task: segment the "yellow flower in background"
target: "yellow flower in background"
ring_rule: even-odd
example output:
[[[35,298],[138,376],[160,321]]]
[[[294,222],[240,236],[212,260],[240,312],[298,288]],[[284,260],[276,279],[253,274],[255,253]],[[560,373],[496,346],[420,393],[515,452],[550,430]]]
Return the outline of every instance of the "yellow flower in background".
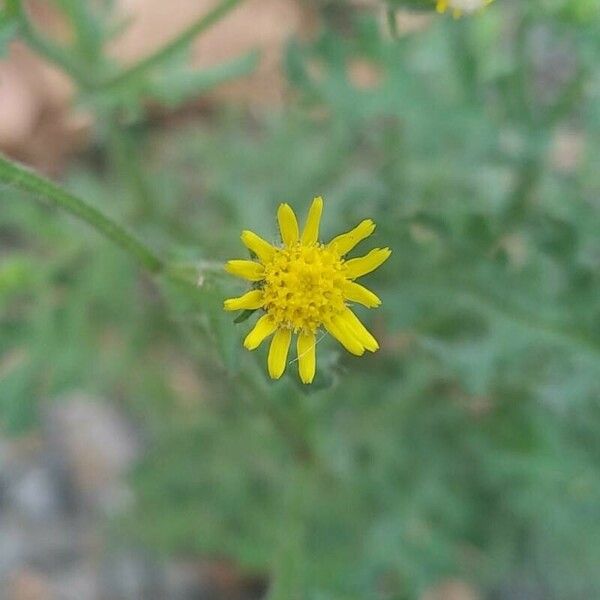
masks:
[[[463,13],[472,13],[482,9],[493,2],[493,0],[437,0],[437,11],[443,13],[450,9],[456,18],[460,17]]]
[[[261,309],[265,312],[244,340],[244,346],[249,350],[255,350],[266,338],[273,335],[268,356],[268,373],[274,379],[280,378],[284,371],[293,334],[297,334],[297,355],[300,379],[307,384],[313,381],[316,369],[316,348],[318,331],[323,328],[353,354],[362,355],[366,349],[374,353],[379,347],[377,341],[349,307],[348,303],[358,303],[371,309],[382,303],[375,294],[354,280],[378,268],[391,254],[390,248],[377,248],[362,257],[345,260],[344,256],[361,241],[373,233],[376,225],[369,219],[362,221],[357,227],[325,244],[319,242],[319,228],[323,205],[322,197],[316,197],[312,203],[304,229],[301,234],[294,212],[288,204],[280,204],[277,215],[283,245],[279,247],[272,245],[251,231],[244,231],[241,236],[243,244],[256,255],[257,260],[230,260],[225,267],[228,272],[254,283],[253,288],[240,297],[226,300],[223,308],[230,311]]]

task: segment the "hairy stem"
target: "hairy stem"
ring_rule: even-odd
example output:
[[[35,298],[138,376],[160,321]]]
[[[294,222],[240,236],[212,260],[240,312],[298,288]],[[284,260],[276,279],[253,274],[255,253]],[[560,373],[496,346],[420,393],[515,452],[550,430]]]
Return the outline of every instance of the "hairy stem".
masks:
[[[42,198],[49,203],[87,223],[102,235],[120,247],[134,258],[144,267],[151,272],[156,274],[161,273],[168,275],[166,263],[144,244],[138,240],[122,226],[90,204],[65,190],[56,184],[25,167],[9,160],[0,155],[0,181],[13,186]]]
[[[306,597],[307,565],[306,559],[307,527],[306,505],[310,500],[312,482],[311,473],[302,465],[297,464],[291,466],[287,474],[286,483],[280,496],[280,509],[285,516],[285,528],[280,529],[276,555],[273,566],[273,582],[266,600],[291,600]]]

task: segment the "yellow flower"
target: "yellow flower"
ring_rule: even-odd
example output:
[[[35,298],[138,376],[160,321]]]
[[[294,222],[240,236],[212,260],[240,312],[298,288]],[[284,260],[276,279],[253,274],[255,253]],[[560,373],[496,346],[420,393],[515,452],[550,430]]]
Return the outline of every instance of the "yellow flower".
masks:
[[[482,9],[493,2],[493,0],[437,0],[437,5],[436,7],[438,12],[443,13],[448,9],[451,9],[455,18],[459,17],[464,13],[472,13]]]
[[[251,231],[244,231],[241,236],[242,241],[258,260],[230,260],[225,267],[228,272],[255,283],[252,289],[240,297],[225,300],[224,308],[229,311],[261,309],[264,313],[244,340],[244,346],[249,350],[254,350],[268,337],[273,335],[268,356],[268,373],[274,379],[280,378],[285,369],[292,335],[297,333],[297,356],[300,378],[305,383],[311,383],[315,377],[317,334],[322,327],[354,355],[362,355],[366,349],[374,353],[379,347],[377,341],[349,307],[348,303],[358,303],[371,309],[382,303],[375,294],[354,280],[378,268],[391,254],[389,248],[376,248],[363,257],[345,260],[344,256],[361,241],[373,233],[376,225],[369,219],[362,221],[357,227],[325,244],[319,242],[319,228],[323,204],[322,197],[316,197],[312,203],[304,229],[300,235],[296,217],[289,204],[280,204],[277,215],[282,241],[281,247],[272,245]]]

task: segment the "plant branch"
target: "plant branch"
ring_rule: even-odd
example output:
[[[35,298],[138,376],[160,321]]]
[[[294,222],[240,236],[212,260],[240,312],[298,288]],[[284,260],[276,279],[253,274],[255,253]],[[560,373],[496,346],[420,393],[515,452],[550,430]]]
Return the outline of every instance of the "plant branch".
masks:
[[[65,190],[56,184],[25,167],[9,160],[0,155],[0,181],[43,198],[51,204],[85,222],[105,237],[120,247],[134,258],[149,271],[155,274],[164,274],[168,277],[172,277],[165,262],[150,249],[137,239],[122,226],[90,204]]]
[[[396,10],[390,6],[385,9],[387,23],[391,37],[396,41],[399,37],[398,23],[396,16]]]

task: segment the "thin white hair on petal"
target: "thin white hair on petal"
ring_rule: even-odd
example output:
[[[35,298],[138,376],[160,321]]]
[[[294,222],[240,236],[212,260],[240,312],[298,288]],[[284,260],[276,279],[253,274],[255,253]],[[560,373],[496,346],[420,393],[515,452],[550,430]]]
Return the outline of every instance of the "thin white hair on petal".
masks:
[[[300,358],[304,356],[314,348],[326,337],[326,333],[324,332],[323,332],[320,337],[316,340],[314,344],[303,352],[303,353],[299,355],[295,358],[289,361],[288,365],[294,364],[292,363],[299,361]]]

